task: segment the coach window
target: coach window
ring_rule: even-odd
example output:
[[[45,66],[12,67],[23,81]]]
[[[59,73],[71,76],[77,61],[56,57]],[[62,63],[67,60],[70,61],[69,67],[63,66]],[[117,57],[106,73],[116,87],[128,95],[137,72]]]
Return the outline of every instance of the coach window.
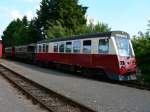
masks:
[[[83,53],[91,53],[91,40],[84,40],[83,43]]]
[[[108,53],[109,49],[109,40],[107,39],[100,39],[99,42],[99,48],[98,49],[99,53]]]
[[[72,49],[72,42],[66,42],[66,51],[67,53],[71,53]]]
[[[73,44],[73,52],[76,53],[80,53],[80,50],[81,44],[80,40],[76,40],[78,41],[74,41]]]
[[[58,52],[58,43],[54,43],[54,52]]]
[[[34,52],[35,48],[34,46],[28,46],[27,49],[28,52]]]
[[[64,52],[64,43],[60,43],[59,48],[59,52],[62,53]]]

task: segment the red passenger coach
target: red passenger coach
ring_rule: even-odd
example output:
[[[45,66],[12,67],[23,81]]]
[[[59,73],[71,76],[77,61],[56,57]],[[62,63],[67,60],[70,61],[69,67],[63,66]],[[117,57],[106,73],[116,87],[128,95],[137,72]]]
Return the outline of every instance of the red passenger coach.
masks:
[[[136,78],[136,68],[134,52],[132,46],[130,38],[128,33],[121,31],[114,31],[110,32],[102,33],[97,33],[93,34],[76,36],[64,39],[45,40],[37,43],[36,50],[35,61],[38,62],[46,64],[53,63],[59,64],[62,65],[68,65],[73,68],[77,68],[81,70],[87,70],[91,69],[96,71],[99,70],[103,71],[110,79],[119,80],[135,80]]]
[[[0,58],[2,58],[2,54],[3,50],[2,52],[3,47],[1,39],[0,41]]]

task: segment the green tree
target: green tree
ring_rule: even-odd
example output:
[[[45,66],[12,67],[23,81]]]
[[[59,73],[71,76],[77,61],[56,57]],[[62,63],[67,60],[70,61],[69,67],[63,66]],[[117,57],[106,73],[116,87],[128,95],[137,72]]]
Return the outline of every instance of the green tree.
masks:
[[[35,19],[34,19],[30,21],[28,21],[26,16],[25,16],[21,19],[23,20],[17,19],[12,21],[7,27],[3,33],[2,38],[4,46],[7,46],[5,47],[9,46],[22,45],[31,43],[36,42],[42,39],[40,27],[39,29],[38,25],[39,25],[37,20]]]
[[[64,27],[63,26],[61,23],[62,22],[57,21],[55,24],[51,24],[49,21],[48,26],[49,26],[47,31],[46,29],[45,32],[47,34],[48,38],[57,38],[64,37],[62,38],[66,37],[65,38],[69,37],[73,35],[89,34],[91,33],[106,32],[110,31],[112,29],[106,24],[102,23],[98,23],[94,25],[95,24],[91,23],[88,25],[83,25],[77,28],[75,33]]]
[[[55,23],[54,22],[56,19],[56,14],[55,16],[56,12],[56,0],[42,0],[40,4],[40,8],[41,9],[37,10],[37,17],[38,15],[37,20],[39,24],[39,27],[42,31],[41,32],[45,30],[47,30],[47,22],[50,21],[51,23]]]
[[[142,72],[142,73],[147,74],[150,72],[150,63],[149,65],[150,59],[150,35],[148,30],[146,33],[139,32],[139,35],[134,36],[132,40],[133,45],[136,56],[137,61],[138,65]],[[148,25],[148,29],[150,29],[149,23]]]
[[[40,40],[45,39],[46,35],[49,39],[50,38],[69,37],[73,35],[84,34],[88,33],[101,32],[110,31],[110,29],[107,24],[99,23],[95,25],[91,24],[87,26],[86,21],[85,14],[87,9],[88,8],[78,4],[78,0],[42,0],[40,6],[40,10],[37,11],[37,18],[35,18],[30,21],[28,21],[26,16],[24,16],[21,20],[19,19],[14,20],[11,22],[3,33],[2,37],[4,45],[9,46],[20,45],[27,44],[39,41]]]
[[[47,30],[49,27],[48,25],[47,27],[47,22],[50,22],[52,24],[56,24],[56,21],[59,21],[63,27],[67,29],[68,31],[72,32],[76,32],[76,30],[78,27],[83,25],[86,24],[85,14],[87,9],[87,7],[83,7],[83,6],[78,4],[78,0],[42,0],[41,4],[40,5],[40,10],[37,11],[38,19],[40,21],[41,29],[43,29],[43,31]]]
[[[59,38],[62,37],[60,38],[65,37],[69,36],[69,34],[66,30],[66,27],[65,29],[59,21],[55,21],[57,22],[55,24],[49,23],[47,24],[49,25],[48,30],[45,30],[45,34],[46,33],[48,37],[46,38]]]
[[[41,33],[40,27],[38,26],[39,24],[36,18],[32,19],[34,20],[31,20],[29,24],[27,33],[29,38],[28,39],[28,43],[33,43],[39,41],[43,39]]]
[[[78,27],[76,34],[85,34],[94,33],[103,32],[107,32],[111,30],[111,29],[107,24],[101,23],[98,22],[98,23],[94,25],[95,24],[91,23],[88,25],[83,25],[82,27]]]
[[[147,24],[148,28],[147,30],[149,34],[150,32],[150,19],[148,22],[148,26]]]
[[[28,21],[26,16],[24,16],[21,21],[23,23],[18,27],[20,27],[17,31],[19,37],[18,38],[19,41],[15,44],[19,45],[26,44],[28,43],[28,39],[31,37],[28,37],[27,31],[28,33],[28,25],[29,21]]]
[[[20,19],[16,19],[18,20],[13,20],[7,27],[3,33],[2,38],[4,46],[7,46],[5,47],[10,46],[14,46],[16,44],[16,40],[19,40],[15,38],[18,38],[18,34],[19,36],[18,31],[19,29],[20,31],[20,27],[22,23]]]

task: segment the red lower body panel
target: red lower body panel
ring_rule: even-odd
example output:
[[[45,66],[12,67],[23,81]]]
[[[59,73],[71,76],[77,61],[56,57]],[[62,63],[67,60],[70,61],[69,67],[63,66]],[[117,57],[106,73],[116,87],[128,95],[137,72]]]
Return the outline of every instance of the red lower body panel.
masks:
[[[116,56],[118,55],[95,54],[74,54],[58,53],[37,53],[35,58],[36,60],[37,61],[42,62],[46,64],[48,64],[50,62],[65,64],[70,65],[74,65],[87,68],[94,68],[103,69],[109,78],[119,80],[121,76],[121,80],[129,80],[128,76],[122,76],[122,74],[120,74],[120,64],[119,66],[120,59],[125,61],[128,61],[124,59],[126,58]],[[127,66],[128,68],[133,66],[129,65],[131,66]],[[124,62],[126,63],[128,62]]]
[[[49,62],[64,63],[62,64],[77,65],[82,67],[93,68],[101,68],[108,71],[117,73],[119,68],[118,60],[116,55],[108,55],[92,54],[66,54],[60,53],[62,54],[58,53],[39,53],[37,54],[36,55],[36,60],[39,61],[44,62],[45,64]]]

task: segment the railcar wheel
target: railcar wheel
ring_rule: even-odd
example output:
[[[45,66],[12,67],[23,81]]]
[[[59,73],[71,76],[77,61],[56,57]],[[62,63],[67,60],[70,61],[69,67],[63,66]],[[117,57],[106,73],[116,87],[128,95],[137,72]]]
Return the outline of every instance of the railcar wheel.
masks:
[[[73,73],[77,73],[78,69],[79,70],[77,66],[70,65],[69,70],[69,71]]]
[[[95,74],[96,72],[96,76],[98,79],[102,79],[106,80],[107,79],[108,80],[109,79],[107,75],[103,69],[96,69]]]
[[[82,68],[82,72],[83,76],[88,77],[90,78],[94,76],[93,72],[92,74],[92,69],[84,68]]]

